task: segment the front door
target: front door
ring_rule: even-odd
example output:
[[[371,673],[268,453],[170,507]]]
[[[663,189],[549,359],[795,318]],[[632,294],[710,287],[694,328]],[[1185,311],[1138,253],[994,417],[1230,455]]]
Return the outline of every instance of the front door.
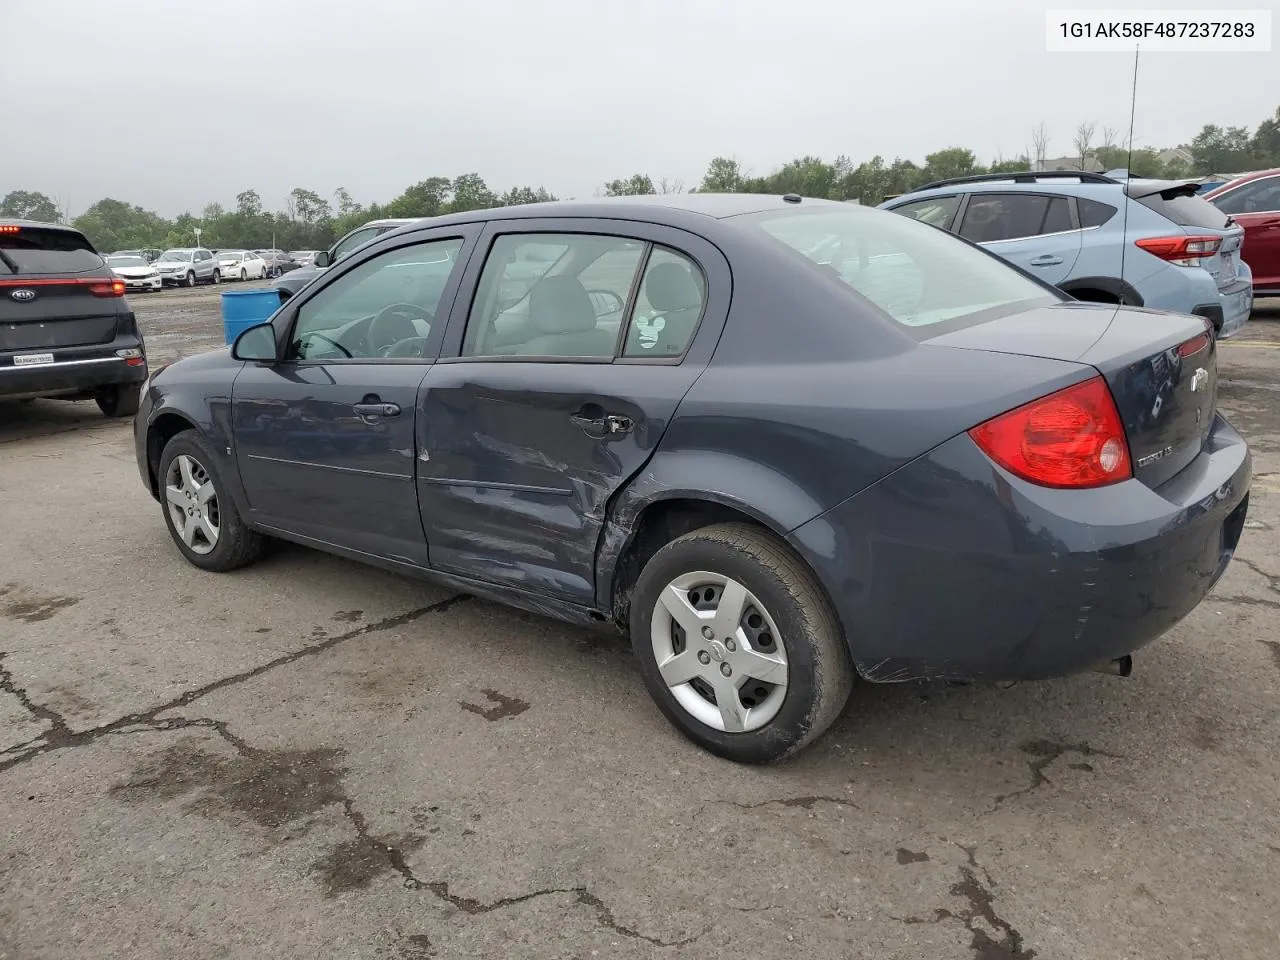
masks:
[[[981,245],[990,252],[1012,263],[1048,283],[1056,285],[1068,279],[1080,254],[1082,235],[1074,221],[1069,198],[1041,193],[972,193],[962,212],[957,232],[963,237]]]
[[[590,606],[595,604],[594,558],[610,498],[649,460],[681,400],[705,366],[727,313],[730,284],[725,259],[706,241],[680,231],[637,223],[573,221],[571,234],[562,221],[491,226],[492,243],[483,264],[477,256],[462,289],[476,288],[468,318],[459,299],[442,356],[426,378],[418,421],[420,501],[434,569]]]
[[[290,324],[284,363],[246,365],[233,386],[233,412],[236,458],[254,520],[264,525],[368,554],[425,566],[428,557],[415,492],[415,422],[418,392],[442,331],[436,326],[436,310],[442,310],[441,326],[456,287],[457,261],[467,242],[464,237],[409,235],[398,245],[365,255],[328,276],[315,290],[309,290],[277,322]]]

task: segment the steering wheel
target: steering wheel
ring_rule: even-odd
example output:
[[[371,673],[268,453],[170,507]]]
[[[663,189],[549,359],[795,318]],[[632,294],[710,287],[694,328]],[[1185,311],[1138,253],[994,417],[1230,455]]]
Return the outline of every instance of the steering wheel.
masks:
[[[354,357],[350,350],[336,340],[324,334],[316,332],[311,332],[305,335],[307,337],[322,340],[330,344],[339,350],[347,358]]]
[[[380,310],[369,323],[367,339],[374,353],[386,356],[385,350],[393,348],[407,339],[421,338],[421,334],[412,320],[419,319],[429,322],[433,320],[433,313],[418,305],[407,303],[393,303]]]
[[[421,358],[426,346],[428,337],[415,336],[402,339],[380,349],[379,356],[386,358]]]

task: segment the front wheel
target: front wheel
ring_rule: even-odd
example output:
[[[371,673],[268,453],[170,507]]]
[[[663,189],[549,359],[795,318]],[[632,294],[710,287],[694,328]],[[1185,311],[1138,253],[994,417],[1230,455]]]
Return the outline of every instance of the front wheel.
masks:
[[[631,639],[646,687],[664,714],[686,737],[713,753],[737,762],[764,763],[790,756],[824,732],[842,712],[854,683],[854,670],[837,616],[813,575],[786,545],[765,531],[745,524],[723,524],[696,530],[667,544],[647,563],[636,584],[631,603]]]
[[[239,275],[239,281],[243,282],[247,281],[248,277],[247,272],[245,268],[241,268]]]
[[[161,501],[167,527],[178,549],[191,564],[208,571],[223,572],[232,570],[256,560],[264,548],[264,538],[244,523],[218,471],[213,449],[195,430],[187,430],[177,434],[167,443],[162,453],[158,471]]]
[[[190,288],[196,286],[196,277],[194,271],[188,271],[185,278],[185,285]]]

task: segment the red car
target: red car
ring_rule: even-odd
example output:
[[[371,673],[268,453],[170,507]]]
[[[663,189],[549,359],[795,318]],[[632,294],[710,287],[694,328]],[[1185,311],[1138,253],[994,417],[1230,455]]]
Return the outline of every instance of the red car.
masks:
[[[1207,193],[1203,196],[1233,218],[1244,229],[1245,237],[1241,256],[1252,270],[1254,296],[1280,296],[1280,168],[1244,175]]]

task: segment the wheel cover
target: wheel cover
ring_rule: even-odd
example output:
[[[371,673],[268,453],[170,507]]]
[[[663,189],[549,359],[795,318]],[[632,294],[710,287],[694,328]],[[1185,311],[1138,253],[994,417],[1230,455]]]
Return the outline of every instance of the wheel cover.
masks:
[[[714,729],[732,734],[760,730],[776,717],[785,700],[789,676],[788,660],[782,637],[766,607],[745,586],[724,575],[697,570],[674,579],[661,592],[651,617],[651,642],[658,671],[678,704],[693,718]]]
[[[173,459],[166,472],[164,494],[169,522],[182,541],[194,554],[207,555],[216,547],[220,533],[220,512],[218,498],[211,476],[201,463],[190,455],[180,454]]]

